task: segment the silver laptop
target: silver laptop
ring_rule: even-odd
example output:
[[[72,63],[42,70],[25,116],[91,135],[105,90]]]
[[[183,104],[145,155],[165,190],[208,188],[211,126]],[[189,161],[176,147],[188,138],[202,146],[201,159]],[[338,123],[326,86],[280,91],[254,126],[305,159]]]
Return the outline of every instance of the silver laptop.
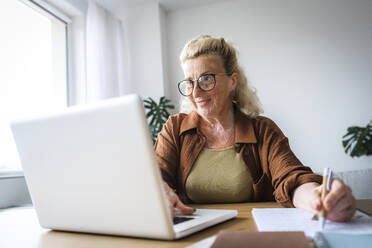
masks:
[[[38,218],[41,226],[48,229],[93,233],[163,239],[177,239],[237,216],[237,210],[215,210],[197,209],[192,216],[177,216],[176,225],[170,215],[159,169],[154,152],[152,142],[141,99],[136,94],[122,97],[106,100],[93,104],[68,108],[61,112],[12,122],[11,126],[21,160],[25,177]]]

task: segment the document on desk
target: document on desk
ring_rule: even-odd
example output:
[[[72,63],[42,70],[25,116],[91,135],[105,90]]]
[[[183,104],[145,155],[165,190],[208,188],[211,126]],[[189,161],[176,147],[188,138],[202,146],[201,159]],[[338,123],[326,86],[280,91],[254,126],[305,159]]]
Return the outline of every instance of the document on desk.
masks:
[[[252,208],[252,214],[259,231],[303,231],[308,239],[312,239],[316,232],[322,231],[318,221],[312,219],[313,214],[311,212],[297,208]],[[362,212],[357,211],[350,222],[334,222],[327,220],[324,231],[327,232],[346,233],[351,234],[372,234],[372,217]]]

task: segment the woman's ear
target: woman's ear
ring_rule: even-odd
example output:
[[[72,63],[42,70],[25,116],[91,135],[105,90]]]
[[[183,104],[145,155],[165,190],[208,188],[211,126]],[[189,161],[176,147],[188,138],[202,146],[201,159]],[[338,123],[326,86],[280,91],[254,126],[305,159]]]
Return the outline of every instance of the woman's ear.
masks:
[[[237,72],[233,72],[231,75],[232,83],[232,90],[235,90],[238,84],[239,78],[239,74]]]

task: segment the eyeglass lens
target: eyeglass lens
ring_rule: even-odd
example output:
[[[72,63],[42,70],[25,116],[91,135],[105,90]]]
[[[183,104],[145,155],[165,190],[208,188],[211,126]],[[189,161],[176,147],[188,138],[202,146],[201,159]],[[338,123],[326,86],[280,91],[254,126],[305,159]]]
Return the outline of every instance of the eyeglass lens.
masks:
[[[215,86],[215,79],[214,75],[210,74],[206,75],[202,75],[197,79],[198,87],[203,90],[206,91],[212,90]],[[193,90],[193,81],[189,80],[184,80],[179,83],[179,89],[181,94],[185,96],[190,96]]]

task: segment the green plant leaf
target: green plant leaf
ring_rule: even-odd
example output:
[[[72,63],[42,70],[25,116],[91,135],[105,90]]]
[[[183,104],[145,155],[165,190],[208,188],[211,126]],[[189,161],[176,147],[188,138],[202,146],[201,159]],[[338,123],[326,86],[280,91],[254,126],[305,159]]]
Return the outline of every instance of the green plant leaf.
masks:
[[[372,121],[369,122],[366,127],[350,126],[352,127],[347,128],[347,132],[343,137],[342,145],[343,145],[346,155],[349,151],[350,152],[349,156],[354,157],[367,156],[372,155]]]
[[[159,103],[155,102],[151,97],[147,97],[149,98],[143,100],[145,109],[147,110],[146,117],[149,121],[149,124],[152,137],[154,144],[155,142],[158,134],[167,120],[169,118],[170,114],[168,110],[173,109],[174,109],[174,105],[170,104],[170,100],[163,96],[159,98]]]

